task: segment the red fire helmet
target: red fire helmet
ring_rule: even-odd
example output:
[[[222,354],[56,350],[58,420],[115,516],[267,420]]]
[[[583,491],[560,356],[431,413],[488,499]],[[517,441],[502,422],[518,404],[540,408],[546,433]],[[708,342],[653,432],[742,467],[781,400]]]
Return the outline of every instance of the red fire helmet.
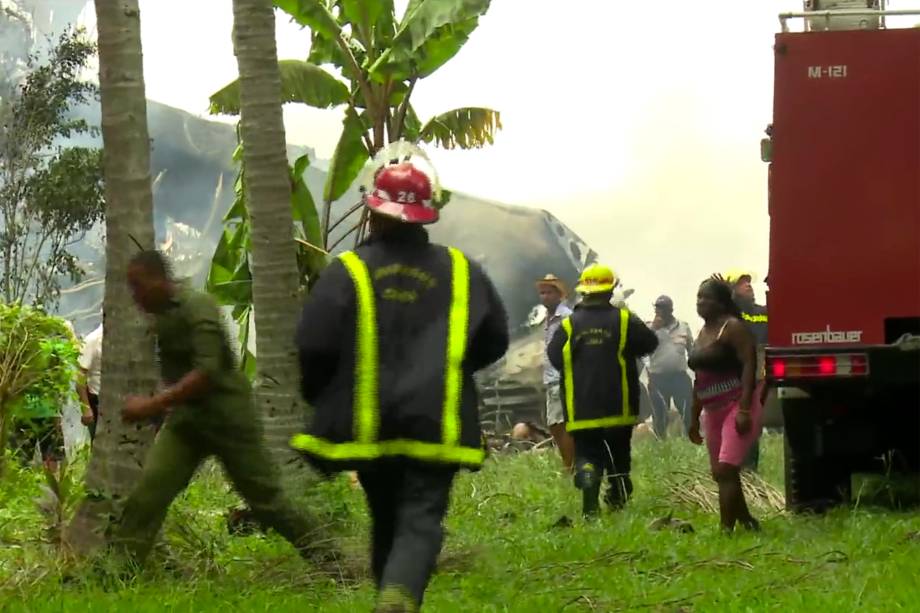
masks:
[[[385,166],[379,171],[374,180],[373,190],[366,198],[366,204],[373,212],[414,224],[428,224],[436,222],[439,218],[439,213],[432,203],[432,182],[428,176],[409,162],[403,162],[398,164]]]

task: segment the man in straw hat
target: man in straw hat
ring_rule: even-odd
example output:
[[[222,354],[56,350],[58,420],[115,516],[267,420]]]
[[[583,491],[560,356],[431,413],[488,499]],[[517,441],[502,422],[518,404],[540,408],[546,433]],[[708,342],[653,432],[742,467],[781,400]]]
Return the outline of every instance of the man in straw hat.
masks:
[[[546,400],[545,405],[545,420],[560,454],[566,470],[572,470],[574,459],[574,442],[565,428],[565,419],[560,392],[560,373],[550,362],[546,351],[553,336],[563,320],[572,314],[572,309],[564,303],[567,293],[564,283],[555,275],[551,273],[536,282],[536,286],[541,303],[547,309],[544,324],[543,382],[545,387]]]

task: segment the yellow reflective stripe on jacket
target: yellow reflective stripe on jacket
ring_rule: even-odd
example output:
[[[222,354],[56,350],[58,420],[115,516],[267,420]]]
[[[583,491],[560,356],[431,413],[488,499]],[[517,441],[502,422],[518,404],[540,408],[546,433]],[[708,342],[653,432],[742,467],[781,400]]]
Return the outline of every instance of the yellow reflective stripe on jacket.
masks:
[[[630,416],[629,392],[625,353],[629,319],[629,312],[625,309],[620,309],[620,331],[618,353],[618,359],[620,368],[621,380],[622,408],[622,416]]]
[[[460,436],[460,405],[462,390],[462,365],[466,353],[469,312],[469,287],[470,283],[468,262],[463,254],[457,249],[449,248],[452,264],[452,293],[448,323],[448,334],[445,367],[445,386],[442,413],[442,439],[444,444],[450,446],[458,444]]]
[[[345,252],[340,257],[354,284],[356,299],[356,339],[354,395],[354,433],[355,441],[361,443],[370,443],[377,440],[379,426],[378,361],[378,348],[376,306],[371,278],[366,265],[354,252]]]
[[[768,323],[768,314],[758,314],[752,315],[742,311],[742,318],[746,321],[753,323]]]
[[[572,348],[573,332],[570,318],[566,318],[561,323],[562,328],[566,331],[567,338],[563,348],[563,372],[565,387],[565,400],[568,424],[575,422],[575,406],[574,383]]]
[[[587,420],[582,420],[568,423],[566,428],[568,432],[580,430],[604,428],[626,425],[632,425],[638,422],[637,416],[631,415],[621,415],[609,417]]]
[[[310,453],[328,460],[372,460],[384,457],[402,456],[432,462],[457,463],[472,466],[481,465],[485,458],[485,450],[481,448],[474,448],[402,439],[387,440],[374,443],[363,443],[353,442],[335,443],[312,435],[302,434],[292,438],[291,445],[294,449]]]
[[[619,338],[617,356],[619,364],[621,378],[620,382],[622,398],[622,414],[615,416],[585,420],[577,420],[575,408],[575,386],[571,342],[572,344],[573,331],[570,319],[563,320],[562,325],[567,335],[567,340],[563,347],[563,360],[567,416],[566,431],[602,428],[635,424],[638,420],[636,415],[632,414],[629,398],[629,391],[625,352],[629,320],[629,312],[625,309],[620,309]]]

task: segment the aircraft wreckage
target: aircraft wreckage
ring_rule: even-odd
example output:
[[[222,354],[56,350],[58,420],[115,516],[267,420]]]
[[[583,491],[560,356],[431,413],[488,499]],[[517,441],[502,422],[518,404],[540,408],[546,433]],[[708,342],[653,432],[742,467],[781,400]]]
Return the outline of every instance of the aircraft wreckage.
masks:
[[[482,420],[487,430],[504,433],[521,420],[541,425],[543,409],[542,362],[544,308],[536,305],[535,281],[551,271],[572,287],[583,267],[595,260],[596,254],[566,226],[546,211],[491,202],[455,192],[439,223],[430,227],[432,240],[456,246],[481,263],[492,278],[508,310],[513,343],[505,358],[476,377],[482,393]],[[152,163],[154,181],[155,221],[158,244],[171,257],[178,273],[200,286],[204,283],[214,248],[221,233],[221,218],[232,202],[236,170],[229,158],[237,142],[231,125],[208,121],[154,102],[148,102],[149,125],[153,142]],[[72,321],[79,333],[86,334],[100,322],[105,270],[102,227],[92,230],[76,252],[88,275],[80,284],[63,289],[58,312]],[[321,161],[312,161],[305,178],[314,194],[321,193],[325,177]],[[361,195],[353,189],[334,207],[342,212]],[[98,122],[98,108],[86,110],[87,119]],[[293,158],[309,150],[292,147],[289,153]]]

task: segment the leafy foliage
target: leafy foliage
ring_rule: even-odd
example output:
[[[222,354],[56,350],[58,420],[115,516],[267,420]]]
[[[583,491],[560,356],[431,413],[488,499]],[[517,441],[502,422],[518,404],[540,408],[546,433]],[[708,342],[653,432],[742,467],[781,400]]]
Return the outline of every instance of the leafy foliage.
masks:
[[[51,316],[36,308],[14,304],[10,305],[0,304],[0,449],[5,449],[12,420],[31,418],[35,412],[45,411],[49,405],[57,407],[73,393],[72,384],[77,374],[77,360],[79,353],[75,338],[62,319]]]
[[[369,152],[363,141],[366,130],[363,120],[353,109],[348,109],[343,124],[343,131],[332,158],[326,180],[323,197],[324,201],[331,202],[338,200],[352,184],[369,158]]]
[[[308,285],[325,262],[323,254],[354,233],[356,242],[362,235],[364,218],[338,236],[336,244],[331,244],[330,231],[354,212],[354,206],[338,220],[331,219],[331,206],[348,191],[369,159],[389,143],[403,139],[415,143],[420,141],[448,148],[476,148],[491,144],[501,125],[499,112],[482,108],[462,108],[438,115],[423,126],[410,103],[417,82],[433,74],[462,48],[490,4],[490,0],[411,0],[404,14],[398,20],[393,0],[275,0],[275,5],[310,30],[310,51],[306,60],[281,60],[279,64],[284,102],[297,102],[320,108],[341,107],[344,115],[342,131],[330,164],[322,196],[324,206],[321,218],[301,175],[307,164],[304,158],[294,165],[292,179],[298,261],[304,287]],[[239,195],[224,222],[229,225],[214,254],[209,287],[226,304],[234,306],[236,316],[248,319],[251,313],[248,226],[243,197]],[[235,80],[211,96],[211,113],[237,114],[239,109],[239,84]],[[436,206],[446,205],[450,193],[445,191]]]
[[[329,248],[330,204],[342,196],[355,180],[362,165],[386,144],[402,139],[427,142],[450,148],[477,148],[493,143],[495,131],[501,129],[500,114],[489,109],[459,109],[436,116],[423,127],[411,106],[411,97],[417,82],[433,74],[461,49],[489,7],[491,0],[411,0],[401,18],[397,18],[393,0],[276,0],[275,5],[311,31],[311,50],[305,63],[286,59],[280,63],[285,101],[298,101],[320,108],[328,108],[334,98],[329,90],[342,82],[325,70],[327,66],[347,79],[349,96],[344,101],[343,129],[331,163],[323,196],[326,212],[322,220],[323,247]],[[212,95],[212,112],[233,111],[226,99],[226,91],[232,84]],[[317,70],[307,71],[302,65],[312,65]],[[314,92],[311,96],[295,93]]]
[[[279,64],[282,86],[282,103],[296,102],[319,108],[330,108],[346,103],[349,97],[348,89],[343,83],[318,66],[301,60],[281,60]],[[210,113],[215,114],[223,114],[238,115],[240,111],[240,85],[237,79],[212,95],[210,99]]]
[[[475,147],[477,143],[493,143],[495,132],[501,128],[500,116],[497,112],[484,108],[460,108],[439,115],[431,119],[421,128],[419,139],[425,142],[434,142],[443,148],[448,149],[460,148],[465,149]]]
[[[240,345],[240,366],[251,380],[255,377],[255,358],[248,348],[251,320],[253,313],[252,278],[250,266],[251,248],[251,222],[246,202],[245,171],[242,165],[242,143],[234,154],[234,159],[241,164],[234,187],[234,201],[224,219],[224,230],[213,255],[207,281],[207,289],[223,306],[233,306],[232,316],[238,326],[238,338]],[[321,243],[318,216],[314,202],[303,178],[309,158],[305,155],[297,159],[291,168],[292,196],[291,202],[299,272],[304,286],[316,277],[325,264],[325,254],[315,246]]]
[[[390,78],[404,79],[413,77],[422,78],[430,75],[455,55],[466,42],[470,34],[478,25],[478,20],[489,8],[490,0],[412,0],[409,4],[395,37],[385,51],[371,67],[370,72],[376,80],[386,75]]]
[[[71,110],[96,95],[96,86],[79,78],[96,48],[78,31],[69,31],[62,35],[44,63],[34,54],[27,62],[28,74],[11,97],[0,100],[0,300],[51,306],[56,302],[62,275],[79,282],[83,273],[69,249],[103,216],[103,185],[100,150],[77,147],[63,147],[60,140],[95,132],[86,122],[72,117]]]

